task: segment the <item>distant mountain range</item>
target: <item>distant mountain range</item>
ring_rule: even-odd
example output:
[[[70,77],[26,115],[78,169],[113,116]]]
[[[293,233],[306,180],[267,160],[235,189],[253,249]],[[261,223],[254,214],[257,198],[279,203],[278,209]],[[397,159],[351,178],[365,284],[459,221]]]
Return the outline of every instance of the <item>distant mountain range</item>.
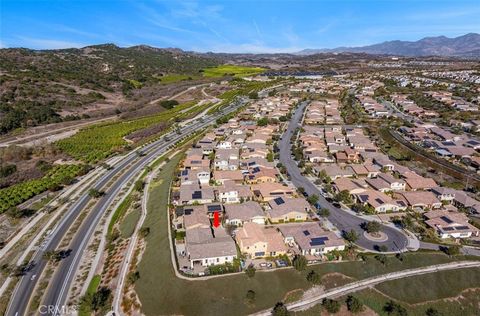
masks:
[[[379,54],[405,56],[445,56],[468,57],[480,57],[480,34],[476,33],[470,33],[465,35],[453,38],[449,38],[444,36],[432,37],[426,37],[417,41],[405,41],[395,40],[367,46],[359,47],[340,47],[332,49],[305,49],[296,53],[298,55],[311,55],[321,53],[336,53],[347,52],[356,53]]]

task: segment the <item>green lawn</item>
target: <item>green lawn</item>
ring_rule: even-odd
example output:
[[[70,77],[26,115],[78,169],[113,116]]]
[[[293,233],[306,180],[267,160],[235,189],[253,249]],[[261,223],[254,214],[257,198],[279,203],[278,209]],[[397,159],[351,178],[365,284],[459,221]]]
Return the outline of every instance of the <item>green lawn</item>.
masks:
[[[94,295],[98,288],[100,284],[101,280],[101,276],[99,275],[95,275],[90,282],[86,292],[85,296],[90,297]],[[80,303],[79,310],[79,316],[87,316],[91,314],[91,308],[87,301],[83,301]]]
[[[480,268],[470,268],[457,270],[445,271],[390,281],[377,285],[376,288],[385,294],[395,299],[408,303],[413,304],[431,300],[456,296],[465,289],[469,288],[480,287]]]
[[[203,73],[205,77],[221,77],[229,75],[237,77],[243,77],[255,75],[264,72],[265,70],[264,68],[254,67],[241,66],[231,65],[221,65],[216,67],[208,68],[204,69],[204,73]]]
[[[125,217],[121,222],[119,227],[120,229],[121,236],[124,238],[129,238],[133,233],[137,224],[138,220],[140,219],[141,213],[140,209],[135,209],[128,213]]]
[[[183,81],[197,79],[200,77],[198,76],[182,74],[168,74],[157,78],[161,81],[162,84],[168,84]]]
[[[148,315],[165,315],[169,314],[186,315],[243,315],[271,307],[277,302],[282,300],[287,292],[297,289],[307,289],[310,285],[305,278],[308,270],[313,269],[322,275],[332,272],[338,272],[354,278],[359,279],[402,269],[448,262],[453,260],[441,253],[427,253],[423,252],[407,254],[403,263],[393,257],[389,258],[388,263],[385,267],[372,257],[367,258],[367,262],[328,263],[309,267],[306,272],[299,273],[292,269],[263,273],[258,272],[252,280],[243,274],[226,276],[209,280],[199,281],[188,281],[176,278],[171,264],[167,226],[167,218],[166,207],[170,182],[177,164],[183,156],[179,154],[163,167],[158,182],[153,184],[148,205],[148,213],[144,226],[150,228],[150,234],[146,237],[147,245],[138,267],[141,277],[134,285],[142,304],[142,312]],[[245,303],[245,295],[249,289],[256,291],[256,302],[253,306]]]
[[[406,308],[409,316],[425,316],[426,309],[433,308],[439,311],[444,316],[456,315],[469,316],[473,316],[478,315],[480,303],[480,290],[472,291],[466,291],[462,293],[461,297],[454,299],[432,301],[421,304],[410,305],[402,302],[397,302]],[[388,315],[383,309],[384,305],[391,299],[378,292],[370,289],[353,294],[357,297],[366,305],[382,316],[384,315]],[[306,313],[305,315],[314,315]]]

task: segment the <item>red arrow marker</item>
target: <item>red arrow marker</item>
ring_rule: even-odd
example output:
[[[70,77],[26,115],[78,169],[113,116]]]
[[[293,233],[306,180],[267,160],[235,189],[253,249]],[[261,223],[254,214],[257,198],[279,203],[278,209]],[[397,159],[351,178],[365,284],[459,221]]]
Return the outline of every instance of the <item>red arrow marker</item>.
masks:
[[[214,221],[213,225],[214,227],[218,227],[220,224],[219,217],[219,213],[220,212],[216,211],[214,213]]]

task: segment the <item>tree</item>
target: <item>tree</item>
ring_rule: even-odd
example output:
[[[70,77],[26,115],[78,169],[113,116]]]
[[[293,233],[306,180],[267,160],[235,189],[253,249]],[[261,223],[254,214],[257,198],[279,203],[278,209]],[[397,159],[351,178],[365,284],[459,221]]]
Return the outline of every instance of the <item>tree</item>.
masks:
[[[406,316],[408,315],[407,311],[404,307],[397,303],[391,300],[390,301],[386,303],[383,309],[388,315],[401,316]]]
[[[328,176],[328,175],[325,169],[321,169],[318,175],[318,177],[319,179],[325,182],[325,180]]]
[[[451,256],[455,256],[460,254],[460,246],[457,245],[453,245],[448,247],[443,247],[442,249],[447,255]]]
[[[268,125],[268,119],[266,118],[260,118],[262,119],[258,119],[257,122],[257,126],[264,126]]]
[[[380,222],[376,221],[371,221],[369,222],[365,222],[363,225],[364,228],[368,233],[373,234],[380,232],[381,228],[381,226]]]
[[[138,192],[142,192],[144,187],[144,182],[141,180],[137,180],[134,185],[134,190]]]
[[[275,306],[272,311],[272,316],[286,316],[290,315],[290,314],[287,308],[284,304],[283,302],[278,302]]]
[[[134,284],[139,278],[140,280],[140,272],[138,271],[132,271],[128,273],[127,279],[129,284]]]
[[[293,263],[294,268],[298,271],[303,271],[306,269],[307,263],[307,259],[302,255],[296,255],[294,258],[292,263]]]
[[[312,195],[310,195],[307,199],[307,200],[311,205],[315,205],[317,204],[319,199],[318,195],[314,194]]]
[[[258,94],[259,93],[254,91],[250,93],[249,93],[248,97],[253,100],[257,99],[259,98]]]
[[[148,227],[142,227],[139,232],[140,236],[144,238],[148,236],[150,232],[150,228]]]
[[[348,190],[342,190],[342,191],[338,193],[335,197],[335,198],[338,202],[342,202],[348,204],[352,202],[352,199],[350,194]]]
[[[351,313],[358,313],[364,310],[364,306],[362,302],[356,297],[351,295],[349,295],[346,300],[346,304],[348,309]]]
[[[433,308],[429,308],[425,311],[425,315],[428,316],[440,316],[442,315],[437,309]]]
[[[376,259],[385,266],[387,262],[388,259],[386,255],[383,254],[379,254],[375,256],[375,260]]]
[[[97,290],[97,292],[93,295],[92,300],[92,309],[95,311],[101,310],[107,306],[109,301],[111,297],[111,290],[106,287],[102,287]]]
[[[250,266],[245,269],[245,272],[249,278],[251,278],[255,276],[256,269],[252,266]]]
[[[89,196],[93,198],[98,198],[102,196],[103,194],[103,192],[98,190],[99,189],[91,188],[88,192]]]
[[[320,284],[321,280],[321,279],[320,275],[316,272],[312,270],[307,274],[306,280],[316,285]]]
[[[353,230],[347,231],[349,232],[344,232],[343,235],[346,240],[351,243],[355,243],[358,239],[359,237],[356,231],[352,229]]]
[[[329,209],[325,208],[321,208],[319,212],[318,213],[320,216],[325,218],[329,216],[330,216],[330,212]]]
[[[340,310],[341,306],[340,302],[339,302],[335,300],[325,298],[322,303],[323,306],[329,313],[334,314],[338,312]]]
[[[246,299],[251,303],[253,303],[255,301],[256,295],[255,291],[251,290],[248,290],[246,294]]]
[[[303,195],[305,192],[305,191],[304,187],[298,187],[297,189],[299,193]]]
[[[373,214],[375,214],[375,210],[372,206],[359,203],[355,203],[351,208],[352,210],[358,213]]]
[[[400,252],[401,253],[397,253],[396,256],[397,259],[402,262],[404,261],[406,257],[405,258],[405,254]]]

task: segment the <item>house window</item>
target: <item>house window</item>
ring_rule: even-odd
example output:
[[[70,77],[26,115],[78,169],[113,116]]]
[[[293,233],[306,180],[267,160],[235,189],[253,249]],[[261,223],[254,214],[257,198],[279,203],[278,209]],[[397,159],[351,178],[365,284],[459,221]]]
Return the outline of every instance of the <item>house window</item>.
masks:
[[[216,262],[218,263],[219,262],[219,258],[216,258]]]

